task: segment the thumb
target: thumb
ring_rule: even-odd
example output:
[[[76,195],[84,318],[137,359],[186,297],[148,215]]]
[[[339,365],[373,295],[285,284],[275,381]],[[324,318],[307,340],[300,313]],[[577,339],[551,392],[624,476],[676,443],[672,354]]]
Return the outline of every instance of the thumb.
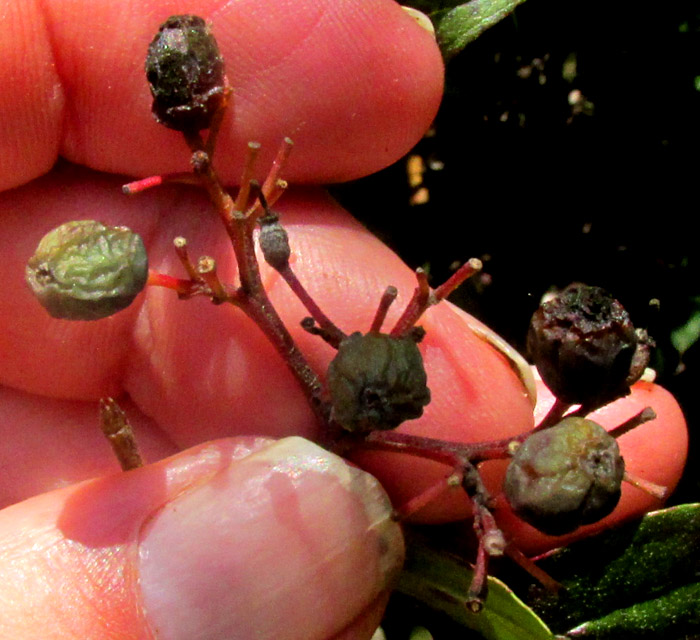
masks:
[[[220,440],[191,449],[167,460],[127,473],[85,482],[19,503],[0,512],[0,580],[3,584],[0,637],[53,639],[157,638],[165,640],[240,638],[367,638],[379,622],[386,592],[404,557],[400,528],[390,519],[391,507],[379,484],[370,476],[304,439],[293,437],[278,441],[255,439]]]

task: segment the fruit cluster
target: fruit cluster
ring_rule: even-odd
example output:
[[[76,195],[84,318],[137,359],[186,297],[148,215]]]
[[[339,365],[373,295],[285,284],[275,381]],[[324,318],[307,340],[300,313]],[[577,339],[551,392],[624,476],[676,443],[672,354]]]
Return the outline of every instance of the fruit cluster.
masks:
[[[402,422],[420,417],[431,398],[419,343],[425,332],[416,324],[429,307],[439,302],[481,267],[478,260],[470,260],[443,285],[432,291],[422,270],[417,270],[417,290],[393,329],[384,333],[381,328],[397,291],[388,286],[368,332],[345,334],[322,311],[292,271],[288,236],[272,206],[287,186],[281,176],[292,141],[286,140],[263,186],[250,179],[258,145],[251,143],[240,189],[235,198],[223,187],[211,162],[221,118],[232,97],[218,46],[205,22],[196,16],[172,16],[161,26],[147,52],[146,73],[153,97],[153,114],[159,123],[182,133],[191,151],[192,173],[157,176],[126,185],[125,192],[131,194],[167,181],[196,182],[205,189],[230,238],[239,269],[239,282],[235,285],[220,282],[214,260],[205,256],[193,265],[184,238],[176,238],[173,246],[189,277],[184,279],[150,271],[142,239],[124,227],[107,227],[95,221],[69,222],[48,233],[27,265],[26,279],[41,304],[56,318],[97,320],[126,308],[146,285],[169,287],[183,298],[202,296],[239,307],[260,326],[296,377],[325,435],[323,444],[345,454],[361,448],[401,452],[449,464],[451,472],[441,483],[397,510],[398,516],[409,516],[447,486],[461,485],[473,503],[479,551],[471,601],[477,610],[484,594],[487,557],[507,552],[507,545],[491,513],[492,502],[476,467],[487,459],[510,459],[503,491],[518,516],[547,534],[561,534],[604,517],[616,506],[626,469],[614,436],[584,417],[593,410],[625,394],[645,370],[651,342],[644,332],[636,330],[621,305],[603,290],[578,284],[566,289],[534,313],[527,341],[537,368],[558,399],[549,415],[534,431],[501,441],[467,444],[406,435],[395,430]],[[309,312],[301,326],[338,349],[324,376],[318,376],[301,353],[268,297],[260,277],[256,245],[269,265],[279,273]],[[118,412],[110,409],[110,431],[120,431],[124,421]],[[649,411],[623,427],[627,429],[652,417]]]

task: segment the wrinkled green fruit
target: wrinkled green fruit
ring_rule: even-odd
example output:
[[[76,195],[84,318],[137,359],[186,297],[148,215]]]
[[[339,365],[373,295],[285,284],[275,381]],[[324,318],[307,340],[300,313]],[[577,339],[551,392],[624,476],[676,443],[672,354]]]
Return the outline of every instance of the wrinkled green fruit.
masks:
[[[558,425],[533,434],[517,449],[507,470],[503,490],[515,514],[545,534],[560,535],[568,533],[583,525],[598,521],[613,511],[619,500],[624,472],[624,463],[616,441],[599,424],[587,419],[573,417],[562,420]]]
[[[410,336],[397,338],[386,334],[372,333],[363,335],[357,331],[341,342],[336,356],[329,365],[326,384],[332,403],[331,419],[348,431],[365,433],[375,430],[393,429],[406,420],[418,418],[422,415],[424,406],[430,402],[430,393],[422,358],[414,339]]]
[[[144,287],[148,277],[148,259],[142,238],[126,227],[108,227],[90,219],[66,223],[51,231],[43,237],[26,267],[25,278],[34,294],[45,309],[55,318],[74,320],[97,320],[111,315],[127,307]]]
[[[194,15],[176,15],[169,18],[161,27],[149,46],[146,62],[146,73],[153,98],[152,111],[158,122],[170,128],[180,131],[197,131],[208,128],[213,116],[223,103],[226,89],[224,62],[214,37],[203,19]]]

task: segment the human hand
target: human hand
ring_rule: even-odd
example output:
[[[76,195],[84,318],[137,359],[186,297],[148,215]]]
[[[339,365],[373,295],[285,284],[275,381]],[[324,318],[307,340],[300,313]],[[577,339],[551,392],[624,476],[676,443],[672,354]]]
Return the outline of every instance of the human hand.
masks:
[[[223,277],[234,270],[225,236],[200,195],[174,186],[127,198],[119,192],[125,174],[141,176],[186,168],[188,155],[180,137],[153,124],[142,62],[155,28],[169,15],[183,10],[211,19],[234,89],[234,105],[219,142],[216,162],[226,180],[236,180],[247,140],[263,143],[260,167],[265,167],[285,134],[297,143],[286,177],[294,184],[349,179],[380,168],[405,153],[430,123],[442,91],[442,67],[435,43],[390,1],[350,0],[287,4],[244,1],[220,6],[150,3],[129,14],[118,4],[74,1],[41,5],[13,3],[2,26],[7,63],[0,72],[1,186],[9,190],[0,197],[5,294],[0,302],[3,435],[0,504],[9,506],[0,513],[0,571],[5,585],[0,627],[4,635],[25,638],[153,637],[246,637],[265,628],[269,637],[356,638],[368,636],[380,617],[390,579],[402,561],[401,539],[382,494],[364,475],[300,440],[271,443],[246,437],[199,444],[227,436],[315,436],[315,422],[296,383],[256,327],[234,308],[214,307],[202,300],[178,301],[171,292],[152,289],[119,315],[96,323],[69,323],[48,318],[22,282],[24,265],[43,233],[66,220],[92,218],[133,228],[146,239],[152,267],[169,273],[177,269],[170,243],[175,235],[187,236],[193,251],[216,256]],[[319,190],[309,187],[285,195],[278,207],[289,230],[298,272],[314,296],[339,325],[348,330],[367,327],[386,284],[397,285],[404,303],[415,285],[411,272]],[[422,419],[406,428],[450,439],[488,439],[525,431],[532,423],[532,411],[517,379],[498,355],[470,332],[463,314],[444,304],[426,315],[425,357],[434,399]],[[77,485],[80,480],[113,472],[117,467],[96,426],[96,399],[129,394],[125,404],[147,461],[176,456],[136,471]],[[321,370],[333,354],[325,344],[296,328],[304,311],[273,273],[265,272],[269,293],[314,366]],[[431,464],[375,457],[399,501],[443,472]],[[462,498],[435,507],[436,517],[455,517],[466,510]],[[67,159],[47,173],[59,155]]]

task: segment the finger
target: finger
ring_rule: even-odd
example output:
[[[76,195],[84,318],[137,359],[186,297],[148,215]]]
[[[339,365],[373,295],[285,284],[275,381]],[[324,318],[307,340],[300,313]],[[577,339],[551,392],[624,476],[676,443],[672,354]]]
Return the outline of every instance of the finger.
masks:
[[[238,310],[227,305],[217,308],[204,299],[181,301],[171,291],[150,287],[131,309],[100,322],[70,322],[51,319],[32,297],[22,278],[22,267],[45,231],[69,216],[88,217],[96,212],[106,224],[123,223],[140,231],[148,244],[151,268],[168,273],[182,274],[172,249],[172,237],[187,236],[193,255],[206,253],[215,257],[224,282],[235,278],[231,246],[203,199],[191,192],[160,190],[132,200],[121,195],[110,177],[92,182],[92,174],[70,168],[42,179],[35,187],[18,190],[0,200],[0,224],[11,251],[1,265],[7,293],[0,302],[0,320],[6,329],[0,337],[3,383],[29,392],[73,399],[93,399],[127,390],[145,412],[167,428],[179,445],[190,445],[194,440],[230,434],[237,420],[260,433],[308,431],[311,415],[294,379],[257,327]],[[415,287],[414,275],[390,251],[321,192],[303,191],[279,204],[291,238],[294,268],[313,296],[344,331],[368,330],[381,294],[389,283],[396,285],[401,293],[390,314],[387,327],[398,317]],[[429,409],[439,422],[456,423],[455,409],[469,402],[474,417],[483,422],[505,412],[518,424],[517,405],[531,413],[521,387],[506,363],[468,330],[464,319],[447,305],[440,305],[426,315],[427,338],[424,347],[436,390],[446,384],[448,393],[437,393]],[[266,288],[313,366],[322,372],[335,351],[320,340],[302,331],[298,324],[307,313],[275,272],[263,265]],[[268,397],[275,400],[251,407],[250,397]],[[487,403],[483,408],[475,401],[483,396]],[[43,206],[47,200],[55,203],[49,210]],[[26,219],[35,220],[27,229]]]
[[[0,69],[0,190],[24,183],[48,171],[55,162],[61,143],[63,114],[65,107],[65,96],[57,70],[53,63],[53,55],[50,38],[40,8],[40,1],[29,0],[25,2],[3,2],[3,18],[0,22],[0,54],[5,62]]]
[[[103,177],[93,182],[91,173],[69,167],[0,199],[0,229],[8,241],[8,254],[0,266],[7,293],[0,301],[0,320],[5,328],[0,335],[0,376],[3,383],[29,392],[61,398],[91,400],[128,391],[142,412],[151,417],[176,446],[183,447],[209,439],[240,433],[318,436],[317,425],[295,379],[258,329],[245,315],[228,305],[216,307],[203,299],[181,301],[170,291],[151,288],[130,309],[97,323],[51,320],[31,296],[21,277],[23,266],[43,232],[70,217],[92,217],[96,211],[105,224],[126,224],[144,233],[153,269],[184,276],[172,250],[172,237],[186,235],[194,256],[206,253],[216,258],[224,281],[235,278],[230,246],[203,199],[189,190],[157,190],[132,200],[120,195],[115,179]],[[345,332],[368,329],[383,290],[391,283],[401,291],[386,326],[395,321],[415,288],[415,278],[397,257],[323,194],[308,189],[280,201],[280,210],[291,237],[294,269],[317,301]],[[471,332],[465,316],[444,303],[430,310],[422,322],[428,333],[422,344],[433,399],[421,419],[405,427],[430,436],[467,441],[492,439],[526,431],[532,424],[532,409],[521,384],[505,360]],[[317,371],[323,373],[335,350],[302,330],[298,323],[307,313],[276,274],[264,268],[265,285],[299,345]],[[376,455],[366,461],[404,499],[442,476],[445,470],[439,465],[395,456],[391,465]],[[452,517],[466,513],[466,501],[458,494]],[[28,230],[26,220],[35,221]]]
[[[0,449],[0,466],[2,473],[0,484],[0,509],[39,494],[67,486],[86,479],[118,471],[119,464],[101,430],[96,403],[42,398],[0,386],[0,440],[4,444]],[[135,432],[139,449],[145,461],[156,461],[180,451],[159,427],[126,398],[120,398],[119,404],[124,409]]]
[[[392,0],[306,0],[290,4],[244,0],[233,3],[198,0],[187,9],[210,20],[224,56],[234,93],[234,105],[223,124],[217,161],[226,181],[239,179],[244,148],[251,139],[263,143],[262,164],[267,164],[285,135],[296,140],[296,159],[286,178],[295,181],[329,182],[348,179],[380,169],[400,157],[419,139],[434,117],[442,91],[442,62],[434,39]],[[150,114],[151,100],[143,69],[147,47],[158,27],[177,7],[154,0],[125,9],[123,2],[60,1],[15,3],[0,26],[6,63],[0,71],[0,159],[0,188],[17,185],[46,171],[59,153],[73,161],[105,171],[141,175],[188,169],[188,153],[180,135],[155,124]]]
[[[314,433],[314,425],[303,397],[281,361],[250,323],[234,310],[226,314],[204,302],[193,312],[194,301],[182,302],[166,291],[149,293],[139,319],[141,329],[134,334],[129,310],[100,323],[68,323],[48,319],[21,283],[20,256],[5,261],[7,294],[4,299],[3,361],[5,381],[50,394],[96,398],[110,390],[128,388],[143,407],[179,446],[248,429],[255,433]],[[442,304],[425,315],[428,336],[423,345],[434,400],[421,420],[405,425],[414,432],[455,440],[487,440],[521,433],[531,426],[531,413],[517,381],[501,359],[473,338],[461,315]],[[414,282],[393,256],[328,201],[308,193],[291,202],[286,213],[297,257],[296,267],[315,295],[347,331],[368,326],[380,294],[388,281],[399,285],[404,301]],[[82,206],[115,216],[111,222],[135,220],[137,213],[118,209],[130,200],[101,193],[100,183],[91,187],[81,172],[69,178],[66,171],[54,184],[47,178],[37,204],[28,189],[14,193],[17,212],[0,218],[14,223],[3,230],[12,250],[21,248],[27,220],[48,215],[65,216]],[[167,208],[166,230],[150,227],[151,252],[160,268],[174,268],[168,239],[185,229],[196,247],[217,247],[215,256],[230,254],[195,197],[179,198],[183,210],[170,205],[170,193],[162,203],[156,192],[143,198],[144,211],[156,219],[156,212]],[[447,473],[443,467],[406,457],[365,454],[361,462],[379,476],[400,504]],[[321,341],[299,331],[296,322],[305,313],[277,277],[268,271],[265,277],[276,301],[320,372],[333,354]],[[455,519],[468,513],[466,501],[460,492],[448,502],[440,501],[419,515],[425,519]],[[655,454],[660,468],[673,469],[678,477],[683,457],[671,446]],[[45,212],[38,203],[64,193],[50,212]],[[673,416],[668,410],[672,433],[685,433]],[[121,339],[113,340],[114,326],[121,326]],[[92,345],[87,359],[84,344]],[[108,387],[100,388],[99,381],[109,381]],[[45,356],[37,367],[37,353]],[[202,213],[192,219],[193,210]]]
[[[372,603],[380,602],[404,559],[400,528],[391,520],[389,502],[374,479],[307,441],[294,438],[276,442],[220,440],[133,472],[106,477],[43,495],[0,511],[0,574],[3,580],[2,636],[30,639],[73,638],[82,640],[135,637],[168,640],[234,637],[328,639],[340,635],[350,624],[361,629],[362,615],[377,616]]]

